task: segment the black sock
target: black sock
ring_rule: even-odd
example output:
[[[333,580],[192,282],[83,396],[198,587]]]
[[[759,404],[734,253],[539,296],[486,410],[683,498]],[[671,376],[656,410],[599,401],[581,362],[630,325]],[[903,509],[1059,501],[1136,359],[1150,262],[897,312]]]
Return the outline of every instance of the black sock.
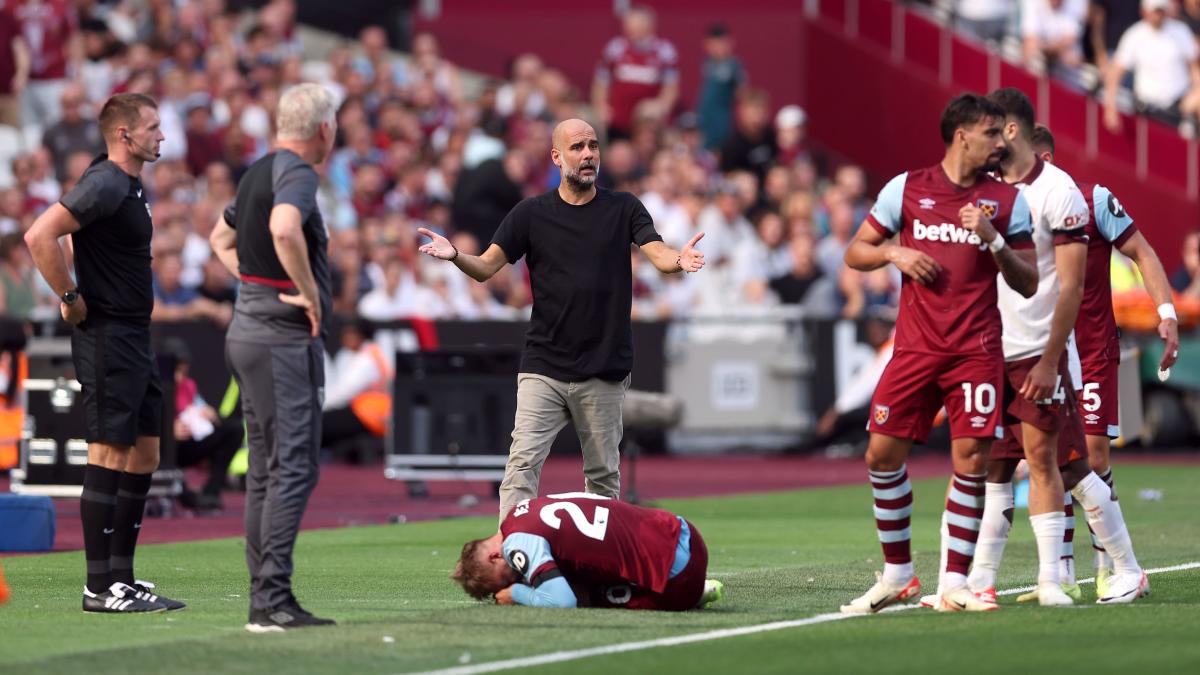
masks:
[[[80,506],[87,566],[87,587],[93,594],[107,591],[112,582],[111,573],[110,550],[112,542],[114,512],[121,473],[98,465],[88,464],[85,469]]]
[[[132,585],[134,583],[133,564],[134,553],[144,511],[146,497],[152,483],[152,474],[135,474],[126,472],[121,474],[113,522],[115,532],[112,537],[111,556],[112,577],[113,581]]]

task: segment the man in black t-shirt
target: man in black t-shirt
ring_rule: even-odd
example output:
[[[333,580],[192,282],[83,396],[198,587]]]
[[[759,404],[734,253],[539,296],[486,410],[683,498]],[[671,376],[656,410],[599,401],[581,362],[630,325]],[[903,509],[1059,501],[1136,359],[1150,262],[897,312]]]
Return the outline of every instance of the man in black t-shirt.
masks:
[[[226,357],[241,390],[249,453],[246,508],[246,556],[251,582],[248,632],[262,633],[333,624],[332,620],[317,618],[300,606],[291,591],[293,547],[310,494],[318,482],[318,460],[324,380],[324,319],[331,314],[331,284],[327,255],[328,233],[315,199],[319,182],[315,167],[330,154],[336,131],[336,106],[332,94],[317,84],[301,84],[284,91],[278,106],[276,150],[255,162],[242,177],[235,199],[216,224],[209,239],[218,258],[242,283],[226,338]]]
[[[156,595],[153,584],[134,580],[133,556],[153,472],[158,467],[162,412],[162,391],[158,364],[150,346],[150,318],[153,307],[151,260],[152,220],[140,178],[144,163],[156,161],[163,138],[155,101],[141,94],[116,94],[106,102],[98,119],[108,152],[97,157],[72,189],[37,219],[24,238],[40,272],[61,299],[61,316],[75,326],[72,338],[73,363],[82,391],[88,453],[80,505],[88,578],[83,594],[83,610],[89,612],[149,612],[183,608],[185,604]],[[74,251],[75,282],[71,277],[57,239],[70,233]]]
[[[517,410],[509,458],[500,491],[502,519],[520,500],[536,497],[542,465],[558,432],[571,420],[576,426],[584,456],[585,489],[591,493],[618,499],[620,490],[618,445],[622,434],[621,406],[633,363],[631,318],[632,284],[630,245],[636,243],[654,266],[664,273],[695,272],[704,267],[704,255],[693,247],[704,234],[699,233],[680,251],[663,244],[646,209],[634,195],[595,187],[599,167],[599,145],[594,129],[580,119],[562,121],[554,131],[551,158],[563,176],[558,189],[521,201],[504,219],[487,249],[480,257],[461,253],[444,237],[422,227],[418,232],[433,239],[419,251],[450,262],[477,281],[486,281],[505,265],[524,257],[532,279],[533,309],[518,380]]]

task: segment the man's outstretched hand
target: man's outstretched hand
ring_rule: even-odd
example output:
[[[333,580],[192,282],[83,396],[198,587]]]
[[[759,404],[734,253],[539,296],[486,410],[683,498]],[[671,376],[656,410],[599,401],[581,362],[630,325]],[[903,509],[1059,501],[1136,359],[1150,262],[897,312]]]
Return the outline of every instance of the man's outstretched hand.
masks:
[[[451,260],[457,255],[457,251],[451,242],[447,238],[428,229],[423,227],[418,229],[418,233],[430,238],[430,242],[424,244],[419,247],[420,252],[442,260]]]

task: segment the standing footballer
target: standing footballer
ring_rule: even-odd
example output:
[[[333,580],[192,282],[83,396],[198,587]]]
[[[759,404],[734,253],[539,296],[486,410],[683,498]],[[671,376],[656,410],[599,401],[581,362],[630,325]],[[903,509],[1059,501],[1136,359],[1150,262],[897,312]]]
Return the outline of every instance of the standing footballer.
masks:
[[[874,498],[877,530],[886,562],[878,582],[861,596],[840,607],[843,613],[875,613],[893,603],[915,601],[921,590],[912,565],[910,523],[913,497],[904,462],[913,443],[924,441],[940,408],[945,407],[950,421],[954,478],[946,502],[946,517],[951,526],[950,552],[944,569],[948,584],[938,609],[948,611],[989,611],[997,605],[979,600],[966,586],[984,505],[984,464],[1001,420],[999,398],[1004,381],[1000,312],[997,307],[997,271],[1015,289],[1027,296],[1036,292],[1038,276],[1032,249],[1029,208],[1016,189],[986,176],[986,167],[998,161],[1005,146],[1001,133],[1004,110],[984,97],[967,93],[950,101],[940,119],[945,156],[937,165],[900,174],[887,183],[844,257],[848,266],[865,272],[894,263],[904,274],[894,353],[873,395],[867,460]],[[899,234],[899,245],[884,245]]]
[[[151,263],[152,220],[140,176],[145,163],[157,160],[163,139],[156,102],[143,94],[116,94],[104,104],[98,121],[108,149],[94,160],[74,188],[36,220],[24,237],[37,268],[61,300],[61,316],[73,325],[72,355],[77,378],[82,387],[88,454],[80,506],[88,578],[82,594],[85,612],[151,612],[184,608],[184,604],[153,593],[153,584],[134,580],[133,557],[152,474],[158,466],[162,411],[162,393],[159,369],[150,345],[150,320],[153,303]],[[69,234],[73,240],[75,281],[71,279],[58,239]]]

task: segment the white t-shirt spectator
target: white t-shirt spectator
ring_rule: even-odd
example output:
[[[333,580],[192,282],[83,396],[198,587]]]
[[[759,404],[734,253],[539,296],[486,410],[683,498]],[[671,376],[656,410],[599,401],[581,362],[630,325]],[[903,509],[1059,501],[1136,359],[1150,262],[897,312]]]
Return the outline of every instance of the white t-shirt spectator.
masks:
[[[1078,40],[1082,35],[1087,13],[1087,0],[1064,0],[1057,9],[1052,6],[1051,0],[1023,0],[1021,8],[1021,34],[1023,38],[1035,37],[1041,41],[1056,42],[1069,37]]]
[[[1157,30],[1144,20],[1133,25],[1121,38],[1113,59],[1121,67],[1134,73],[1134,94],[1143,103],[1162,108],[1169,108],[1185,95],[1190,87],[1189,64],[1198,58],[1197,43],[1185,23],[1169,18]]]
[[[993,21],[1006,18],[1011,13],[1012,0],[957,0],[956,16],[973,21]]]

